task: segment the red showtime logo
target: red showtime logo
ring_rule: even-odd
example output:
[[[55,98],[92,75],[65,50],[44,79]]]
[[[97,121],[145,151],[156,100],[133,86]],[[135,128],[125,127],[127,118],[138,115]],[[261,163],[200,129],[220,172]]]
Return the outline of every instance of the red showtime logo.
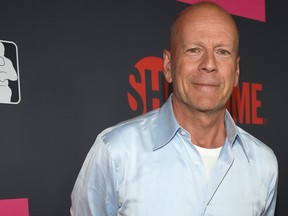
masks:
[[[130,87],[128,91],[128,100],[130,108],[136,113],[139,114],[145,113],[154,109],[158,108],[165,102],[169,94],[168,89],[168,84],[165,80],[163,72],[163,62],[161,58],[152,56],[150,56],[142,59],[134,65],[136,70],[133,73],[129,75],[129,79]]]
[[[127,94],[129,106],[133,112],[137,115],[145,113],[158,108],[165,102],[172,91],[172,87],[165,80],[163,72],[163,60],[158,57],[150,56],[142,59],[135,64],[135,71],[129,75],[129,87]],[[266,123],[265,119],[258,114],[262,106],[262,102],[259,98],[259,95],[262,91],[262,84],[243,82],[235,88],[229,101],[227,102],[226,107],[231,114],[235,122],[239,124],[245,124],[262,125]]]
[[[211,1],[220,5],[224,8],[230,13],[239,16],[255,20],[264,22],[266,21],[265,6],[265,0],[232,0],[234,1],[228,0],[213,0]],[[193,4],[197,2],[199,2],[199,0],[177,0],[180,2],[184,2],[189,4]]]

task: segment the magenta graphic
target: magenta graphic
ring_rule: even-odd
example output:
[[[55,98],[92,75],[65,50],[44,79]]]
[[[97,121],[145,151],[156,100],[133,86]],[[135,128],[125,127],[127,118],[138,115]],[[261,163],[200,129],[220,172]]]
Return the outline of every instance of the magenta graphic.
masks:
[[[28,203],[28,198],[19,198],[15,199],[8,199],[0,200],[0,215],[3,216],[29,216]]]
[[[265,5],[265,0],[216,0],[212,0],[210,1],[220,5],[227,10],[231,14],[251,19],[259,21],[266,22]],[[200,1],[198,0],[178,0],[176,1],[183,2],[190,4],[193,4]]]

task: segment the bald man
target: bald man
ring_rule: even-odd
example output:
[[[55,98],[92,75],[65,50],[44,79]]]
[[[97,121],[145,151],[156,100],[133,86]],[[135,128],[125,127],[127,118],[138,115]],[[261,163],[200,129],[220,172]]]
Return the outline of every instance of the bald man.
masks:
[[[108,128],[98,135],[95,142],[87,156],[76,181],[72,194],[71,215],[77,216],[204,216],[274,216],[276,201],[278,177],[278,163],[273,151],[266,145],[236,125],[225,106],[232,93],[233,89],[238,83],[240,72],[238,50],[238,31],[232,16],[216,4],[204,2],[188,7],[178,15],[171,28],[171,45],[170,50],[163,50],[163,57],[164,74],[167,81],[173,85],[173,92],[163,106],[158,109]]]

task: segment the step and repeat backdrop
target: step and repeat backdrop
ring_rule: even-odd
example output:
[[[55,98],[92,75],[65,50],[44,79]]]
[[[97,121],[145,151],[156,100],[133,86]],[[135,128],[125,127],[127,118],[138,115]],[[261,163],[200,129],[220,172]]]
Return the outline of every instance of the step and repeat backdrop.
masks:
[[[84,0],[36,0],[14,0],[6,1],[0,0],[0,125],[0,216],[60,216],[69,215],[70,195],[76,178],[84,160],[98,133],[109,126],[159,107],[166,99],[170,90],[168,85],[163,81],[162,62],[162,50],[169,47],[169,37],[170,25],[176,14],[194,1],[160,0],[116,1]],[[234,17],[239,27],[240,35],[241,76],[239,85],[235,90],[227,106],[237,124],[257,137],[273,149],[278,159],[280,172],[277,209],[276,216],[285,216],[288,211],[287,199],[288,185],[287,167],[288,162],[287,129],[285,125],[288,121],[286,104],[288,89],[287,81],[288,31],[286,26],[288,18],[285,3],[271,0],[213,0],[228,10]]]

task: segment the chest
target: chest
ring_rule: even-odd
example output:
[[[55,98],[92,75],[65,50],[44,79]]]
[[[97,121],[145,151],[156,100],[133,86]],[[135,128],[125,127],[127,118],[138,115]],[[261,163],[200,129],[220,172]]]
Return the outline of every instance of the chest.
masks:
[[[179,150],[179,152],[168,151],[164,154],[160,152],[152,154],[139,156],[135,161],[127,161],[126,170],[122,172],[123,176],[119,182],[119,200],[120,206],[119,211],[119,215],[134,216],[148,216],[178,216],[195,215],[244,216],[253,216],[260,215],[265,205],[266,190],[264,186],[258,178],[251,178],[254,172],[253,167],[243,164],[238,158],[230,157],[218,161],[212,171],[209,181],[207,181],[205,173],[205,168],[198,154],[188,155]]]

